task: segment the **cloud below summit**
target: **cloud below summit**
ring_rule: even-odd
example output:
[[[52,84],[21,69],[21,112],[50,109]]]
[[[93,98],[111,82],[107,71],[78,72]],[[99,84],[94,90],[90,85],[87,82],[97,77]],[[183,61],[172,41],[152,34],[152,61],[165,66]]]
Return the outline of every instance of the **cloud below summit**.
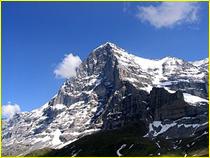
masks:
[[[177,25],[185,23],[196,23],[194,22],[198,21],[198,12],[199,8],[198,3],[190,2],[163,2],[158,5],[142,6],[138,6],[138,11],[137,15],[138,19],[142,22],[147,22],[151,24],[153,26],[157,28],[167,28],[167,27],[171,28]]]
[[[58,65],[54,71],[54,72],[56,76],[57,77],[64,78],[68,78],[76,76],[76,69],[82,62],[79,56],[75,56],[71,53],[67,55],[66,55],[62,62],[58,64]]]
[[[11,104],[10,102],[7,104],[2,106],[2,111],[3,117],[10,119],[17,113],[21,111],[20,106],[16,104]]]

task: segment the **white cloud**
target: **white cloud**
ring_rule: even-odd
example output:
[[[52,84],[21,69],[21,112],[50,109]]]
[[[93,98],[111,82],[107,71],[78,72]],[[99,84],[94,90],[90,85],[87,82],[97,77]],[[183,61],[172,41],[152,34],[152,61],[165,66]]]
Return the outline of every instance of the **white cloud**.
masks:
[[[163,2],[156,6],[152,5],[148,6],[138,6],[138,10],[137,17],[143,22],[147,21],[148,22],[152,25],[157,28],[169,27],[173,27],[176,25],[186,23],[193,23],[198,21],[198,12],[199,6],[198,8],[198,3],[192,2]]]
[[[3,117],[10,119],[15,115],[13,114],[15,114],[21,111],[20,106],[16,104],[11,104],[10,102],[7,104],[2,106],[2,111]]]
[[[79,56],[74,56],[74,55],[70,53],[71,54],[66,55],[62,62],[58,64],[57,68],[54,71],[54,72],[56,76],[56,77],[67,78],[73,77],[76,76],[76,69],[81,63],[82,62]]]

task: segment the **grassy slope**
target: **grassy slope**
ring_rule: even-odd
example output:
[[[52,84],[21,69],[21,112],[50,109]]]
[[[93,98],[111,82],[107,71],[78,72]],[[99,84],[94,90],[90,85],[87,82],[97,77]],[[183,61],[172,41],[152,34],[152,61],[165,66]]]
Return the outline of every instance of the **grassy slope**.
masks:
[[[133,125],[117,130],[101,131],[97,133],[83,137],[80,139],[68,145],[63,148],[58,150],[48,149],[42,149],[31,153],[26,156],[71,156],[75,154],[78,156],[117,156],[116,151],[122,146],[120,145],[126,144],[126,147],[119,151],[125,156],[157,156],[159,152],[161,156],[183,156],[187,153],[188,156],[208,156],[208,135],[204,135],[198,139],[196,135],[192,138],[184,139],[179,143],[178,147],[174,148],[180,140],[166,140],[158,138],[152,140],[147,138],[141,137],[144,135],[146,130],[144,126],[140,124],[136,125]],[[191,145],[194,141],[196,137],[197,142]],[[157,142],[159,142],[160,148],[158,147]]]

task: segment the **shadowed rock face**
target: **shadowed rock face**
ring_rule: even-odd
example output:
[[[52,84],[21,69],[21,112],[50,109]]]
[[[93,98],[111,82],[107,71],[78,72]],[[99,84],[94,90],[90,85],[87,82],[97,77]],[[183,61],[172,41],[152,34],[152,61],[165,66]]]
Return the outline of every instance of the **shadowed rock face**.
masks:
[[[106,129],[114,129],[122,127],[132,122],[137,122],[142,121],[146,123],[145,119],[147,118],[148,113],[146,109],[148,105],[148,93],[144,91],[140,90],[137,89],[128,82],[123,82],[122,87],[115,91],[115,93],[111,96],[107,105],[106,109],[102,115],[103,121],[103,128]]]
[[[58,148],[62,145],[75,140],[99,130],[103,130],[118,129],[131,124],[140,123],[145,125],[143,133],[147,133],[148,137],[160,136],[164,138],[169,137],[188,137],[201,130],[207,128],[208,104],[206,101],[208,95],[207,68],[200,66],[195,66],[191,63],[175,58],[167,57],[160,60],[154,60],[143,59],[127,53],[122,49],[111,43],[107,43],[94,50],[80,66],[77,70],[77,76],[66,80],[57,93],[51,100],[41,107],[30,112],[16,114],[13,119],[5,123],[3,129],[3,155],[13,155],[26,154],[28,152],[42,148]],[[186,102],[186,93],[190,96],[197,97],[201,100],[194,103]],[[54,139],[59,140],[58,144],[53,143]],[[173,131],[180,131],[175,133]]]
[[[154,121],[158,121],[171,120],[171,121],[179,119],[183,117],[195,117],[201,113],[199,111],[200,107],[195,107],[190,105],[184,101],[183,93],[180,90],[172,94],[167,91],[163,88],[153,88],[150,94],[144,91],[137,89],[128,82],[125,82],[121,88],[117,90],[115,94],[111,97],[107,107],[105,111],[102,116],[103,118],[103,129],[114,129],[122,127],[128,125],[132,122],[137,122],[141,121],[148,125],[150,123]]]
[[[153,88],[150,94],[150,104],[154,118],[154,120],[174,119],[177,119],[186,116],[186,110],[188,106],[191,106],[185,102],[184,99],[183,95],[181,91],[176,91],[176,92],[172,94],[167,91],[163,88]]]

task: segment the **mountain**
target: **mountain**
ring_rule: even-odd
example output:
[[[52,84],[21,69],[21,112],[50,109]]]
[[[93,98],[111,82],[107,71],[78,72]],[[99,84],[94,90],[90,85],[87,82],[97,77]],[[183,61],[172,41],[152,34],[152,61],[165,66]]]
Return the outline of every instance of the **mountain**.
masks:
[[[141,58],[128,53],[123,49],[110,42],[108,42],[93,50],[77,69],[76,76],[66,80],[57,93],[51,100],[39,108],[29,112],[18,113],[3,126],[2,133],[3,155],[34,155],[42,153],[46,156],[77,156],[99,156],[101,152],[108,151],[106,156],[130,156],[134,155],[138,156],[161,155],[172,153],[179,149],[179,154],[184,156],[193,145],[197,145],[192,153],[198,150],[206,150],[208,146],[208,130],[208,60],[197,62],[189,62],[173,57],[168,57],[158,60],[153,60]],[[99,142],[107,140],[101,149]],[[148,151],[142,152],[142,146],[148,147]],[[164,150],[165,146],[168,146],[168,150]],[[183,145],[180,141],[184,141]],[[91,146],[90,142],[94,142]]]
[[[194,66],[198,66],[197,67],[204,70],[208,72],[208,58],[205,58],[205,59],[192,62],[190,63],[193,64]]]

